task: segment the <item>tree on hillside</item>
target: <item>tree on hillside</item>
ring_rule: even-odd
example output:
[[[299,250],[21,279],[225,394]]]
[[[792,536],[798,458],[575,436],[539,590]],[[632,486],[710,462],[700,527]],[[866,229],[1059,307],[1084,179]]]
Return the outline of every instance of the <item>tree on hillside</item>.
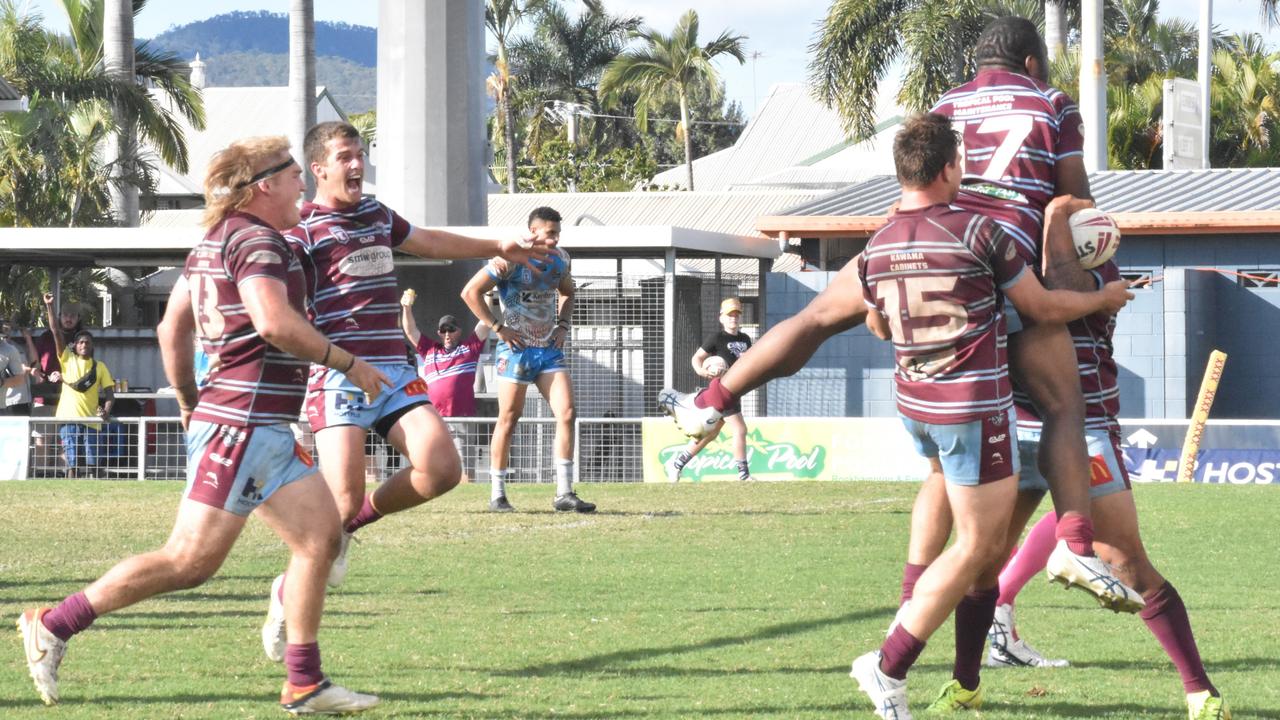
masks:
[[[714,86],[719,76],[712,62],[720,56],[729,55],[744,64],[743,36],[733,35],[727,30],[705,45],[698,44],[699,23],[696,11],[690,9],[679,20],[672,33],[668,35],[647,27],[633,34],[644,42],[641,47],[624,52],[607,67],[600,84],[599,93],[606,105],[615,102],[628,91],[636,93],[635,114],[642,130],[647,129],[648,114],[651,108],[674,96],[679,102],[681,120],[676,132],[683,133],[688,190],[694,190],[689,96],[695,86]]]

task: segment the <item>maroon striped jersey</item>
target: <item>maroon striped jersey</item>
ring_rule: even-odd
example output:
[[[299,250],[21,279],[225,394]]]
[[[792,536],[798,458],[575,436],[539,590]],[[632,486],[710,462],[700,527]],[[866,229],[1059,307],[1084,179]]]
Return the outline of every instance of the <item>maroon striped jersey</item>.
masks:
[[[896,358],[895,382],[899,412],[912,419],[937,424],[961,424],[1007,411],[1013,406],[1008,371],[1002,294],[997,292],[1017,282],[1026,267],[1011,237],[990,219],[946,204],[897,212],[870,240],[858,263],[867,305],[885,314],[889,321]]]
[[[1099,312],[1068,323],[1076,354],[1081,385],[1086,408],[1085,428],[1119,433],[1120,427],[1117,419],[1119,412],[1118,366],[1113,357],[1112,338],[1115,326],[1115,316],[1104,312]],[[1028,395],[1015,391],[1014,395],[1019,427],[1039,429],[1042,423]],[[1120,269],[1112,260],[1089,271],[1100,289],[1108,282],[1121,279]]]
[[[392,249],[403,243],[413,227],[388,207],[371,198],[364,198],[351,210],[338,210],[306,201],[301,210],[301,223],[286,232],[286,238],[303,265],[307,280],[310,316],[319,330],[340,347],[369,362],[406,362],[405,339],[399,326],[400,308]]]
[[[295,422],[299,417],[305,393],[309,364],[267,343],[255,330],[241,298],[240,286],[249,279],[264,277],[284,283],[290,304],[301,314],[305,311],[305,284],[302,266],[280,233],[252,215],[234,212],[210,230],[189,254],[183,272],[189,286],[199,342],[210,359],[210,368],[192,416],[194,420],[239,427]]]
[[[963,139],[964,184],[994,187],[991,191],[999,197],[1028,205],[1041,212],[1055,194],[1057,161],[1067,157],[1083,155],[1083,122],[1075,102],[1066,94],[1027,75],[999,70],[983,70],[970,82],[948,91],[935,104],[932,111],[950,117]]]

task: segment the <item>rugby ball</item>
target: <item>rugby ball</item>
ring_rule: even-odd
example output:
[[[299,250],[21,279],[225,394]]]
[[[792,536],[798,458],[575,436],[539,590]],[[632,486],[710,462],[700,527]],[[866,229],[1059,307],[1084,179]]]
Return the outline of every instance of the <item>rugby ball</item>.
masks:
[[[727,371],[727,362],[721,357],[716,355],[712,355],[705,360],[702,365],[703,371],[713,377],[718,377]]]
[[[1069,223],[1078,259],[1083,268],[1090,269],[1100,266],[1112,258],[1119,247],[1121,234],[1116,222],[1107,214],[1094,208],[1084,208],[1070,215]]]

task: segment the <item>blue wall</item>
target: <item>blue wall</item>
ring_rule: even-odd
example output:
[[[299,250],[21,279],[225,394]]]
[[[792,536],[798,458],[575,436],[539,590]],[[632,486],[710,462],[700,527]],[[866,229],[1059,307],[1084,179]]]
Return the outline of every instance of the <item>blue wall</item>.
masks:
[[[1129,237],[1117,260],[1126,273],[1151,273],[1164,278],[1149,288],[1136,290],[1134,299],[1118,317],[1114,352],[1120,367],[1121,413],[1124,417],[1185,418],[1197,393],[1209,354],[1215,347],[1229,354],[1212,415],[1217,418],[1276,418],[1280,401],[1280,288],[1245,288],[1232,276],[1193,269],[1199,267],[1244,270],[1280,267],[1280,253],[1273,238],[1229,236]],[[832,338],[815,355],[807,367],[794,376],[771,381],[767,395],[769,416],[894,416],[891,349],[860,327]],[[767,285],[766,328],[794,315],[824,288],[835,273],[810,272],[770,275]]]

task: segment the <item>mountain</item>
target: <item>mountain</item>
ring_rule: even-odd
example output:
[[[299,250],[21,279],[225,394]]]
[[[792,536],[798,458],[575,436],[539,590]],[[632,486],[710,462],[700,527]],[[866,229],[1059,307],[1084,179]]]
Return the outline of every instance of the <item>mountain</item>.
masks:
[[[153,48],[170,51],[185,59],[193,59],[197,51],[206,65],[207,83],[212,86],[241,86],[288,85],[288,16],[281,13],[236,11],[171,28],[149,40]],[[344,112],[352,114],[374,109],[376,105],[376,71],[377,33],[376,28],[323,21],[316,21],[317,83],[328,87]]]

